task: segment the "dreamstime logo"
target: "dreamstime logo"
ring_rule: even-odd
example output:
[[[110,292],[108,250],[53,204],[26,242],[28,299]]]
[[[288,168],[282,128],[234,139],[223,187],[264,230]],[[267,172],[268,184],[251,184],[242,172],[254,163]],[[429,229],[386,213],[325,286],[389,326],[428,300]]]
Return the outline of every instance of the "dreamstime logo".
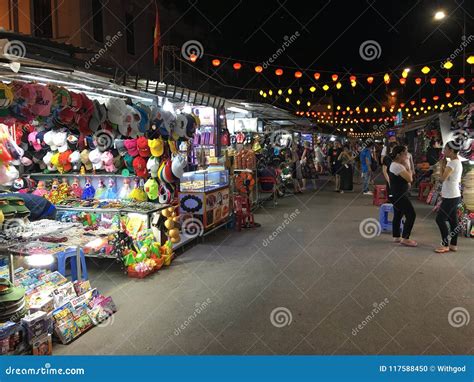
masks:
[[[442,61],[440,64],[440,68],[444,69],[443,68],[447,61],[452,61],[459,56],[472,41],[474,41],[474,35],[470,35],[466,37],[464,34],[461,38],[462,40],[460,46],[455,49],[452,54],[445,59],[447,60]]]
[[[368,61],[372,61],[376,59],[380,58],[382,50],[380,45],[377,41],[373,40],[366,40],[360,45],[359,49],[359,53],[362,59]]]
[[[281,46],[277,49],[275,53],[265,61],[262,64],[262,68],[266,69],[278,59],[285,51],[300,35],[299,31],[296,31],[295,33],[290,36],[285,35],[283,39],[284,39],[284,41]]]
[[[211,298],[207,298],[206,300],[201,303],[197,302],[196,304],[195,302],[195,309],[192,314],[187,317],[186,320],[184,320],[182,324],[177,327],[174,331],[175,336],[179,336],[197,317],[200,314],[209,307],[209,306],[212,302]]]
[[[274,309],[273,309],[271,313],[270,314],[270,321],[272,325],[278,328],[281,328],[285,326],[289,326],[292,322],[292,314],[291,312],[288,308],[284,307],[278,307]]]
[[[13,218],[15,219],[11,219],[7,220],[3,223],[2,230],[4,234],[8,237],[16,237],[26,232],[27,227],[24,220],[17,218]]]
[[[103,328],[105,327],[112,326],[114,323],[115,319],[115,315],[113,314],[109,316],[106,319],[101,322],[97,324],[97,327]]]
[[[93,57],[86,61],[84,65],[85,69],[88,69],[107,53],[107,52],[123,35],[122,31],[118,31],[115,35],[111,36],[107,35],[105,38],[105,42],[103,47],[99,49],[100,50],[96,53],[95,53]]]
[[[113,146],[114,142],[114,137],[112,133],[108,131],[104,130],[99,130],[93,135],[95,143],[96,141],[96,145],[102,152],[109,149]]]
[[[191,58],[193,57],[198,58],[202,58],[204,51],[203,45],[199,41],[195,40],[188,40],[182,45],[181,50],[181,55],[187,60],[192,60]]]
[[[389,303],[389,299],[385,298],[382,302],[379,303],[375,302],[372,304],[373,308],[369,314],[354,328],[352,330],[352,335],[355,336],[367,325],[368,325],[373,318]]]
[[[277,129],[279,130],[272,131],[269,138],[269,142],[272,147],[277,148],[286,148],[291,146],[292,140],[292,135],[289,131],[282,129]]]
[[[451,309],[448,314],[448,321],[451,326],[455,328],[459,328],[463,326],[467,326],[469,324],[470,320],[470,315],[466,308],[460,307],[456,307],[452,309]]]
[[[195,238],[199,236],[202,236],[204,232],[204,226],[202,221],[197,218],[191,217],[190,218],[186,218],[181,224],[181,228],[183,235],[187,237],[188,238]]]
[[[380,236],[382,229],[380,224],[378,220],[374,218],[367,218],[362,221],[359,226],[359,231],[362,237],[366,238],[367,239],[371,239],[377,236]]]
[[[266,238],[263,240],[262,244],[265,248],[266,247],[287,227],[299,214],[300,213],[299,209],[295,209],[292,213],[288,214],[287,213],[283,214],[283,218],[284,218],[283,222]]]
[[[26,55],[26,48],[23,42],[22,42],[18,40],[11,40],[13,41],[9,41],[4,45],[3,52],[4,56],[8,59],[13,60],[20,58],[24,58]]]
[[[466,130],[461,129],[457,129],[452,132],[452,139],[448,144],[449,147],[455,150],[464,150],[468,149],[470,145],[469,142],[470,139],[474,139],[474,133]]]

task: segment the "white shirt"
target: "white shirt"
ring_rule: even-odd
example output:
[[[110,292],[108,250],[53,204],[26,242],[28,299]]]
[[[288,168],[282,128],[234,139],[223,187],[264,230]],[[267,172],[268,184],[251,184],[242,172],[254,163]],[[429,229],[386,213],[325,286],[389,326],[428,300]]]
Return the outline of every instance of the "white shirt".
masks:
[[[381,153],[381,157],[383,157],[387,155],[387,146],[383,146]]]
[[[442,186],[441,194],[443,198],[447,198],[447,199],[460,197],[461,195],[460,189],[460,185],[462,173],[462,165],[460,159],[455,159],[447,163],[447,167],[450,167],[452,170],[451,174],[443,181]]]
[[[389,171],[393,173],[395,175],[399,176],[401,173],[402,172],[406,170],[405,166],[396,162],[392,162],[390,166]]]

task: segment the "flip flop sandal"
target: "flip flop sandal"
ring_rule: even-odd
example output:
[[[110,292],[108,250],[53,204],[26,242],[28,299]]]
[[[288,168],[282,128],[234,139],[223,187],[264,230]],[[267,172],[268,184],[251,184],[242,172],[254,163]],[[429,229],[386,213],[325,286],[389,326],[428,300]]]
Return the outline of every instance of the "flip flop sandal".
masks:
[[[401,240],[400,244],[404,246],[411,247],[417,247],[418,244],[416,242],[412,241],[411,241],[407,243],[408,242],[402,242]]]
[[[441,247],[436,249],[433,251],[440,254],[447,253],[451,250],[449,248],[445,248]]]

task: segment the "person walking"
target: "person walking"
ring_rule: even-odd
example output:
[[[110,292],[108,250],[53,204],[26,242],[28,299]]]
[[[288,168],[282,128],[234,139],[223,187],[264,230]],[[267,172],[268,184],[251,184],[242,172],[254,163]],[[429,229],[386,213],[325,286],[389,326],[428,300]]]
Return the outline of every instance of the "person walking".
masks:
[[[459,151],[454,141],[449,141],[444,148],[444,157],[441,161],[441,176],[442,186],[441,193],[442,201],[436,217],[436,222],[439,228],[441,235],[441,246],[435,249],[435,253],[446,253],[450,251],[457,252],[457,243],[458,233],[460,229],[457,214],[458,206],[461,201],[460,185],[462,173],[462,164],[458,156]]]
[[[341,153],[338,159],[341,164],[340,173],[340,193],[344,193],[344,191],[353,191],[353,166],[352,168],[353,156],[349,144],[345,144]]]
[[[292,172],[292,176],[294,187],[294,193],[302,193],[301,185],[302,179],[302,172],[300,158],[298,154],[298,148],[296,142],[293,142],[291,148],[291,156]]]
[[[335,192],[339,192],[340,190],[340,173],[339,175],[341,165],[339,159],[339,157],[342,151],[342,146],[340,142],[336,141],[333,149],[331,150],[330,155],[330,164],[331,172],[335,179]]]
[[[315,165],[316,171],[318,174],[322,174],[323,172],[324,154],[321,148],[320,143],[319,141],[318,141],[315,146],[314,151]]]
[[[312,149],[309,141],[304,141],[304,149],[301,158],[302,180],[303,184],[302,191],[306,191],[307,180],[311,180],[313,184],[313,189],[316,190],[316,177],[317,177],[315,164],[314,163],[314,153]]]
[[[412,204],[409,198],[409,185],[413,180],[413,174],[409,168],[408,157],[408,152],[405,146],[395,146],[392,150],[391,154],[392,162],[389,168],[389,175],[394,211],[394,215],[392,225],[392,233],[394,241],[406,246],[413,247],[417,247],[417,242],[410,239],[411,232],[416,218],[416,213]],[[405,221],[402,235],[400,235],[400,230],[401,222],[403,217],[405,217]]]
[[[392,162],[392,159],[390,155],[393,149],[396,145],[396,143],[394,142],[390,142],[385,155],[384,156],[382,160],[382,172],[384,177],[386,181],[388,199],[391,203],[392,199],[392,195],[390,190],[390,186],[389,169]]]
[[[374,195],[369,189],[370,177],[371,172],[372,156],[371,151],[373,144],[370,140],[361,152],[360,151],[361,172],[363,184],[363,195]]]

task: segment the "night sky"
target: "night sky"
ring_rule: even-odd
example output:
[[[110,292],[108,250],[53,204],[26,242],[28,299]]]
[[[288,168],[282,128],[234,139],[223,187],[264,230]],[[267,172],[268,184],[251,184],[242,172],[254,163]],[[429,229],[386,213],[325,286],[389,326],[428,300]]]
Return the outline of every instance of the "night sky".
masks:
[[[336,71],[344,87],[339,91],[331,92],[335,102],[357,105],[361,102],[375,104],[392,90],[396,90],[401,100],[416,97],[431,97],[436,94],[443,94],[449,89],[442,79],[448,73],[440,67],[440,61],[444,61],[461,44],[463,32],[462,25],[466,21],[466,37],[474,34],[474,1],[368,1],[364,0],[346,1],[314,1],[308,2],[284,0],[274,1],[210,1],[198,0],[173,2],[182,18],[172,28],[180,28],[181,21],[193,26],[178,44],[194,38],[203,44],[205,56],[196,65],[227,85],[255,89],[283,88],[291,86],[295,89],[331,82],[330,75]],[[429,63],[432,70],[427,79],[433,75],[441,79],[436,86],[428,85],[421,93],[414,83],[414,78],[422,75],[419,68],[410,73],[407,86],[402,87],[398,81],[404,67]],[[253,69],[256,64],[264,62],[281,47],[286,36],[294,35],[296,31],[300,35],[277,59],[272,66],[258,76]],[[360,45],[368,40],[375,40],[381,48],[379,57],[369,61],[362,58],[359,52]],[[245,98],[256,91],[244,91],[216,84],[216,91],[230,97]],[[462,75],[462,55],[453,59],[454,67],[450,72],[451,78]],[[397,74],[389,86],[380,85],[384,72]],[[380,73],[373,86],[368,86],[365,79],[368,73]],[[433,14],[440,9],[444,10],[447,16],[443,21],[434,21]],[[208,64],[215,54],[223,63],[217,70]],[[349,84],[350,74],[357,76],[358,85],[354,91]],[[319,89],[314,95],[302,95],[302,99],[321,97],[324,93]],[[238,74],[231,66],[238,59],[243,65]],[[473,41],[466,47],[467,57],[474,52],[474,35]],[[275,68],[283,68],[284,76],[278,77],[274,74]],[[304,73],[302,78],[296,80],[293,73],[298,69]],[[321,72],[321,79],[316,82],[312,76],[315,71]],[[466,78],[471,79],[471,68],[466,63]],[[464,98],[472,98],[472,92],[466,92]],[[269,101],[278,105],[282,99]],[[288,108],[296,106],[282,104]]]

